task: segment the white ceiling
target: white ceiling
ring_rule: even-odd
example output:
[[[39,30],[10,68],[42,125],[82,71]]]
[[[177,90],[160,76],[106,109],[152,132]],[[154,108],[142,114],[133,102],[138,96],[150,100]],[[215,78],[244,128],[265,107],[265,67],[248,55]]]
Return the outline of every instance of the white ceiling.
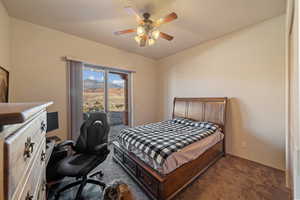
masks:
[[[285,12],[286,0],[3,0],[11,16],[35,23],[41,25],[85,38],[152,58],[158,59],[178,52],[196,45],[204,41],[216,38],[225,34],[282,14]],[[135,17],[129,15],[123,8],[129,4],[134,5],[141,14],[146,11],[151,12],[153,20],[173,12],[178,13],[178,19],[168,24],[161,26],[160,30],[176,37],[171,42],[161,39],[153,46],[143,48],[139,47],[133,38],[133,34],[119,36],[115,36],[113,32],[119,30],[136,27]]]

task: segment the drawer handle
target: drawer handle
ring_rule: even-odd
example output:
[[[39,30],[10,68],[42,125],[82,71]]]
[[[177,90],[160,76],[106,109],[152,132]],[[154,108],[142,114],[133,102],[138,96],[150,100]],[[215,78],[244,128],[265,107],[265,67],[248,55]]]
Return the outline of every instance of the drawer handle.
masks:
[[[41,160],[43,163],[46,159],[46,152],[45,154],[44,149],[41,154]]]
[[[28,192],[25,198],[25,200],[33,200],[33,197],[35,196],[31,195],[30,194],[29,192]]]
[[[41,124],[41,130],[42,132],[46,131],[46,125],[44,121],[42,121]]]
[[[31,140],[31,137],[28,137],[26,142],[25,143],[24,158],[27,159],[25,158],[30,158],[32,153],[33,153],[33,149],[35,142],[34,144]]]

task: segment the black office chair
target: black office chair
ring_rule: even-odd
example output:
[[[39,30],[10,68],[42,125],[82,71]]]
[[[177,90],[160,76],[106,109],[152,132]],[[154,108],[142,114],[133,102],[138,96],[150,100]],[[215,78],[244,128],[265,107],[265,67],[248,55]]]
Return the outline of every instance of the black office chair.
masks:
[[[80,131],[80,135],[75,144],[75,142],[71,140],[67,140],[57,145],[60,147],[70,145],[75,153],[70,156],[65,158],[58,163],[57,169],[57,173],[62,176],[67,177],[74,177],[81,180],[76,181],[65,186],[57,191],[55,195],[55,199],[57,200],[62,192],[71,188],[75,186],[80,185],[80,186],[77,192],[75,200],[80,200],[81,196],[84,186],[88,183],[99,185],[103,190],[105,187],[105,183],[94,179],[88,178],[88,174],[101,163],[105,160],[109,153],[107,145],[109,129],[109,127],[106,114],[101,112],[97,112],[93,113],[89,113],[88,117],[81,127]],[[98,175],[103,176],[101,171],[90,176]]]

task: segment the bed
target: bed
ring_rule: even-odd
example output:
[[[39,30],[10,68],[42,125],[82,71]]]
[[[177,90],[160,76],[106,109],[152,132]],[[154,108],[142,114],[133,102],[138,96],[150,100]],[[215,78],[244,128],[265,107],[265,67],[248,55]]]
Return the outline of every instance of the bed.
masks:
[[[179,150],[176,149],[171,153],[164,157],[165,154],[152,152],[154,162],[150,162],[141,155],[134,151],[140,148],[128,149],[122,140],[113,142],[114,155],[113,156],[114,160],[122,166],[125,170],[141,187],[151,199],[160,200],[167,200],[172,198],[188,185],[225,154],[225,122],[227,98],[175,98],[173,106],[173,119],[167,121],[151,124],[128,130],[128,134],[134,132],[142,133],[147,131],[154,134],[162,134],[155,131],[155,126],[160,127],[157,129],[166,131],[178,128],[181,132],[188,133],[187,140],[181,139],[185,145]],[[197,126],[205,126],[205,132],[201,132],[201,140],[197,140],[199,134],[196,134],[198,130]],[[137,147],[140,147],[140,140],[133,144]],[[185,135],[176,136],[175,134],[174,138],[185,136]],[[185,124],[183,131],[181,124]],[[179,119],[189,120],[182,122]],[[191,119],[194,123],[189,123]],[[189,143],[190,139],[194,141]]]

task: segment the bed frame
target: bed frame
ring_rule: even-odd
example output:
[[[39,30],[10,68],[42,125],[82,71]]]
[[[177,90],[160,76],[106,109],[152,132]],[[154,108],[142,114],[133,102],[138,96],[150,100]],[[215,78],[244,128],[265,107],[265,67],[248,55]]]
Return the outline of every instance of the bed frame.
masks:
[[[181,166],[167,175],[163,175],[154,170],[138,158],[132,153],[127,151],[116,142],[113,143],[114,151],[114,160],[122,166],[125,170],[141,187],[151,199],[158,200],[168,200],[172,198],[187,186],[219,159],[223,156],[225,156],[225,136],[224,139],[210,148],[196,159]],[[198,121],[207,121],[219,124],[222,128],[225,135],[225,123],[227,98],[175,98],[173,108],[173,117],[183,117]]]

